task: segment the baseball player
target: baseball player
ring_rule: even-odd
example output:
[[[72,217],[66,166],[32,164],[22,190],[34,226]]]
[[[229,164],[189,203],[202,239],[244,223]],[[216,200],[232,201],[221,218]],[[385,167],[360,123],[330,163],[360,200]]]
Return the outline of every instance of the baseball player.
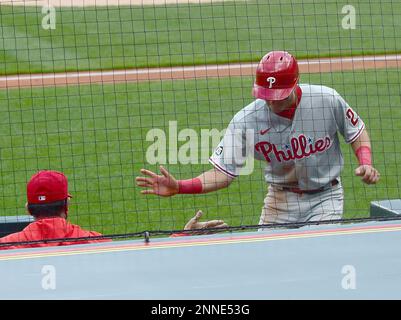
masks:
[[[38,172],[32,176],[27,185],[27,202],[26,207],[29,214],[33,216],[35,221],[31,223],[22,231],[0,238],[0,244],[12,242],[24,242],[54,239],[64,239],[57,242],[42,242],[18,244],[5,246],[0,246],[0,250],[7,249],[28,248],[33,247],[56,246],[76,244],[81,244],[111,241],[107,239],[93,239],[74,241],[68,241],[67,239],[74,238],[103,236],[99,232],[84,230],[80,226],[72,224],[67,220],[69,205],[69,200],[71,196],[68,192],[68,181],[66,176],[60,172],[49,170],[44,170]]]
[[[282,223],[299,223],[314,221],[341,219],[343,212],[343,190],[340,177],[344,162],[340,147],[338,132],[342,135],[346,143],[350,144],[359,162],[354,174],[361,177],[363,182],[369,184],[377,184],[380,174],[372,165],[370,140],[363,121],[358,115],[334,89],[320,85],[298,84],[299,74],[297,60],[286,51],[274,51],[266,54],[261,60],[257,68],[253,91],[254,101],[237,113],[230,122],[224,137],[209,159],[214,168],[192,179],[186,180],[176,180],[164,167],[160,167],[161,175],[142,168],[143,176],[135,178],[138,186],[147,188],[140,193],[164,196],[172,196],[179,193],[184,194],[206,193],[228,187],[239,174],[245,165],[244,154],[249,153],[256,159],[266,162],[265,179],[269,186],[260,218],[259,224]]]
[[[68,181],[66,176],[60,172],[49,170],[42,170],[33,175],[27,185],[27,197],[28,201],[26,205],[29,214],[33,216],[35,221],[31,223],[23,230],[0,238],[0,246],[0,250],[36,247],[55,246],[92,243],[110,241],[110,239],[90,239],[90,237],[97,237],[103,235],[95,231],[84,230],[80,226],[72,224],[67,221],[69,202],[71,196],[68,192]],[[216,228],[226,228],[228,225],[221,220],[214,220],[201,222],[202,212],[198,211],[194,217],[188,221],[184,228],[184,230],[189,232],[173,234],[173,237],[213,233],[216,232]],[[23,242],[47,240],[50,239],[66,239],[55,242],[41,242],[18,244],[16,242]],[[68,239],[81,238],[88,237],[88,240],[77,240],[68,241]],[[6,243],[16,243],[8,245],[1,245]]]

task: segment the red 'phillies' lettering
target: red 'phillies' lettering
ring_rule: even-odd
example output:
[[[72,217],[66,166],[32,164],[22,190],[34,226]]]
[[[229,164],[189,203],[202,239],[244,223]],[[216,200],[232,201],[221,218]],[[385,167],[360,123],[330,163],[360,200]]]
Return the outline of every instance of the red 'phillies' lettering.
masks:
[[[258,152],[262,152],[263,156],[265,157],[266,161],[270,163],[271,161],[268,155],[271,152],[272,148],[272,144],[266,141],[260,141],[262,142],[258,142],[255,146],[255,150]]]
[[[348,108],[346,112],[346,116],[351,122],[353,126],[356,126],[358,123],[358,118],[356,118],[355,114],[351,108]]]
[[[269,155],[272,151],[277,160],[279,162],[305,158],[313,154],[323,152],[330,148],[332,144],[329,136],[325,136],[324,138],[317,139],[314,144],[312,143],[308,143],[306,136],[302,134],[297,137],[293,137],[290,141],[290,145],[286,151],[279,150],[276,145],[269,142],[265,141],[258,142],[255,146],[255,150],[260,153],[262,153],[267,162],[272,162]]]

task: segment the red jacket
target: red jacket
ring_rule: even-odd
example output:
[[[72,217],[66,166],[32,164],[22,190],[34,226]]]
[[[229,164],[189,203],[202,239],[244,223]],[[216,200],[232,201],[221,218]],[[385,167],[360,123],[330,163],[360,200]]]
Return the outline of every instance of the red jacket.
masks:
[[[101,234],[96,232],[83,230],[80,226],[69,223],[66,219],[57,217],[50,218],[38,219],[30,224],[20,232],[11,234],[0,239],[0,243],[13,242],[32,241],[48,239],[69,238],[75,238],[97,236],[101,236]],[[25,248],[38,247],[57,246],[77,244],[85,244],[89,243],[111,241],[108,239],[104,239],[100,240],[65,241],[45,243],[28,244],[9,246],[0,246],[0,250],[9,249]]]

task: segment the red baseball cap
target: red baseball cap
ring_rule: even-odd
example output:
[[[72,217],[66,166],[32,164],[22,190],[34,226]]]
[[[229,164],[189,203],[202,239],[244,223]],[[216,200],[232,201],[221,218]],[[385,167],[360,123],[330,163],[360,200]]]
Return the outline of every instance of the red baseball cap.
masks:
[[[66,177],[63,173],[55,171],[47,170],[43,170],[33,175],[27,185],[27,193],[28,203],[33,204],[43,204],[50,203],[63,200],[72,197],[68,192],[68,182]]]

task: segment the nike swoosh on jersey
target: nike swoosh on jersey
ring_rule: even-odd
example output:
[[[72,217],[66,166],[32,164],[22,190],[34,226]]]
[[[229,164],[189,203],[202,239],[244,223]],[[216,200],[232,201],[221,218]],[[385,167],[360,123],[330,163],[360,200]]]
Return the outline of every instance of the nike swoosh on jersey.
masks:
[[[260,134],[263,135],[267,133],[271,128],[267,128],[269,129],[261,130],[260,129]]]

